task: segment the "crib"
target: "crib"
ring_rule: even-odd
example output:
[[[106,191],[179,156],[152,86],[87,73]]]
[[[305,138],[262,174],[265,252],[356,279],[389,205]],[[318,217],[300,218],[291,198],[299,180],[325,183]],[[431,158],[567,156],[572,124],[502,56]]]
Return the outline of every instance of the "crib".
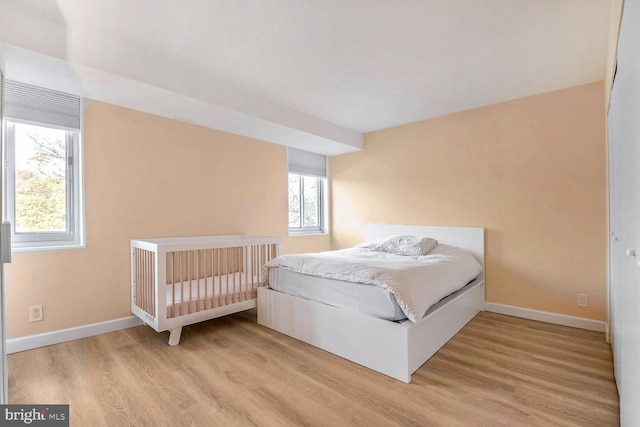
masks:
[[[256,307],[257,288],[265,282],[262,266],[280,253],[281,238],[251,235],[219,235],[212,236],[131,240],[131,308],[133,313],[158,332],[170,331],[169,345],[174,346],[179,344],[182,327],[188,325]]]

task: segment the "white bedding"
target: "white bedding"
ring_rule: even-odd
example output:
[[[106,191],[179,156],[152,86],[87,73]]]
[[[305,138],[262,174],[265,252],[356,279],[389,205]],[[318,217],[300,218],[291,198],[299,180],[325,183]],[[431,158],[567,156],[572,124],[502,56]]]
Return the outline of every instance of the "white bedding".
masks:
[[[461,288],[476,277],[482,270],[482,266],[470,252],[445,244],[439,244],[425,256],[406,256],[374,251],[358,247],[336,251],[323,252],[315,254],[283,255],[272,260],[265,266],[266,270],[278,267],[304,274],[332,279],[382,287],[393,294],[402,310],[409,320],[417,324],[430,307],[441,299]]]

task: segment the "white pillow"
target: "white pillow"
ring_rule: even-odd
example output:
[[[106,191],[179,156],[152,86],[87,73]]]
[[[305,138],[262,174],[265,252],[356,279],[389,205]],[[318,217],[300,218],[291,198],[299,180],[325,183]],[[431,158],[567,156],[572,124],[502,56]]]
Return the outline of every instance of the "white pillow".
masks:
[[[438,241],[434,239],[425,237],[424,238],[408,235],[394,235],[385,239],[374,241],[360,245],[359,247],[374,251],[383,252],[399,255],[408,256],[421,256],[426,255],[436,247],[438,243]]]

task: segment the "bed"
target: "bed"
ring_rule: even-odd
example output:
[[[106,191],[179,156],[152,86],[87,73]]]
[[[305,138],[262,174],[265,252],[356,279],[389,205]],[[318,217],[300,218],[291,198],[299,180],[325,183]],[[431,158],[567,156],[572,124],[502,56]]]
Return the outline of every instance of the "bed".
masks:
[[[219,235],[211,236],[181,237],[131,240],[131,308],[133,313],[158,332],[170,331],[169,344],[173,347],[179,343],[183,326],[256,307],[257,288],[265,283],[262,274],[262,266],[280,253],[280,238],[254,235]]]
[[[477,227],[446,227],[381,224],[369,224],[365,230],[365,242],[372,242],[394,235],[408,235],[434,238],[443,244],[461,248],[472,254],[481,266],[481,272],[466,285],[430,306],[424,315],[414,321],[407,319],[390,306],[383,309],[390,315],[385,318],[375,317],[363,309],[355,310],[325,301],[320,302],[301,296],[290,290],[276,290],[268,286],[257,289],[258,323],[409,384],[412,374],[484,307],[484,229]],[[270,283],[280,282],[281,276],[287,276],[287,286],[295,288],[297,282],[304,284],[310,278],[279,268],[271,268],[268,273]]]

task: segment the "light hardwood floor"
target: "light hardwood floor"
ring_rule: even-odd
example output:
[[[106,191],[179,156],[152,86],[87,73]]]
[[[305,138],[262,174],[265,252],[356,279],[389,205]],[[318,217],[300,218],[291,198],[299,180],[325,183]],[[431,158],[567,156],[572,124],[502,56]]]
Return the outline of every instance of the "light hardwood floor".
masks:
[[[15,354],[9,356],[11,403],[70,403],[71,426],[178,426],[182,425],[203,426],[350,426],[615,426],[619,424],[619,405],[613,374],[611,350],[601,333],[553,325],[489,313],[481,313],[413,375],[413,382],[407,385],[255,324],[255,311],[248,311],[184,328],[180,346],[167,346],[168,333],[159,334],[144,326]]]

